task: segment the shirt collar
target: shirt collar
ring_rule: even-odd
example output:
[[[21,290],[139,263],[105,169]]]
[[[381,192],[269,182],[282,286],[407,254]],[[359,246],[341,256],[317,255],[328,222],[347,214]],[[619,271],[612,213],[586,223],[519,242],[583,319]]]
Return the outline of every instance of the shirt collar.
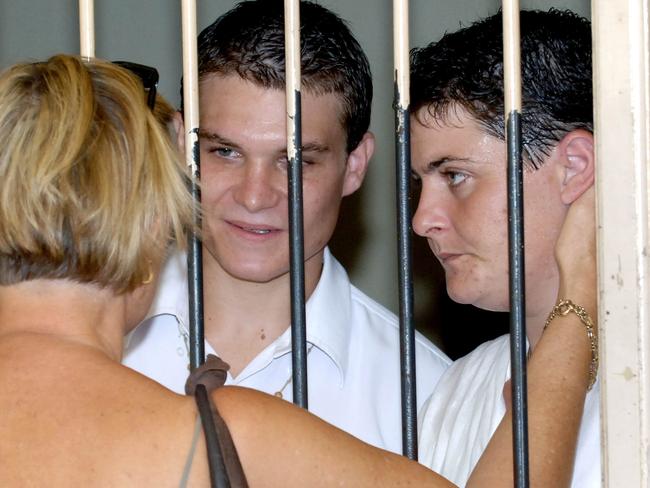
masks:
[[[348,349],[351,334],[350,325],[351,310],[350,295],[350,284],[348,276],[341,264],[334,258],[327,247],[324,251],[324,261],[321,276],[314,291],[306,304],[307,341],[325,353],[335,364],[339,372],[341,386],[344,382],[348,364]],[[183,327],[188,327],[189,321],[187,274],[187,261],[186,254],[182,252],[175,252],[168,257],[160,276],[160,286],[145,319],[164,314],[175,315]],[[289,352],[291,335],[289,328],[275,342],[273,356],[277,357]]]
[[[324,261],[323,270],[317,286],[306,304],[307,340],[312,343],[330,357],[336,365],[340,375],[340,385],[344,383],[348,365],[348,352],[351,334],[351,301],[350,284],[348,276],[341,264],[334,258],[327,247],[324,253]]]
[[[159,286],[151,306],[144,320],[147,320],[155,316],[167,314],[176,316],[180,322],[184,327],[188,327],[189,321],[188,291],[187,274],[187,256],[185,252],[176,251],[170,254],[167,259],[161,271],[161,275],[159,281]]]
[[[316,287],[306,304],[307,342],[322,351],[335,365],[339,373],[340,387],[344,384],[348,363],[348,352],[351,334],[350,323],[351,314],[350,291],[350,284],[348,276],[341,264],[334,258],[327,247],[324,252],[324,259],[322,272]],[[288,328],[273,345],[273,356],[278,357],[288,353],[291,347],[291,333]]]

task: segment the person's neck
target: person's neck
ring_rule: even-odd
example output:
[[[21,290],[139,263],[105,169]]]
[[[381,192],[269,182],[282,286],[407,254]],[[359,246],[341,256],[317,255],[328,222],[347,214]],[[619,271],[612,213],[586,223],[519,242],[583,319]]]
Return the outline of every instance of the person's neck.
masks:
[[[205,260],[204,265],[204,315],[206,340],[231,367],[231,374],[235,377],[263,350],[285,332],[291,323],[290,274],[286,273],[267,282],[262,283],[243,280],[234,277],[223,270],[215,260]],[[316,287],[322,271],[323,257],[322,252],[305,261],[305,299],[309,298]]]
[[[92,348],[117,361],[121,360],[123,340],[126,325],[126,299],[124,295],[117,295],[114,291],[91,284],[82,284],[66,280],[37,279],[6,286],[0,286],[0,339],[7,337],[33,336],[48,337],[75,345]]]

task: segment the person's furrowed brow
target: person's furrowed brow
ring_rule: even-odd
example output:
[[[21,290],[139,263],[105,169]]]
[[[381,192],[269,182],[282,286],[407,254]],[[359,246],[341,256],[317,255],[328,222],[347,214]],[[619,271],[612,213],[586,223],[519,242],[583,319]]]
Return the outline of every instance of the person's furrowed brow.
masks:
[[[313,142],[302,145],[302,153],[313,154],[320,154],[325,153],[330,151],[329,146],[316,142]],[[285,158],[287,154],[286,148],[282,153]]]
[[[199,139],[201,139],[216,143],[235,149],[239,149],[239,145],[236,143],[222,136],[217,133],[211,132],[201,129],[199,129],[198,134]]]
[[[437,170],[442,165],[452,162],[472,162],[472,160],[468,158],[463,158],[450,156],[446,156],[429,162],[426,165],[425,170],[425,174],[433,172]]]
[[[303,152],[318,153],[322,153],[327,152],[331,149],[328,146],[317,142],[312,142],[305,144],[301,147]]]

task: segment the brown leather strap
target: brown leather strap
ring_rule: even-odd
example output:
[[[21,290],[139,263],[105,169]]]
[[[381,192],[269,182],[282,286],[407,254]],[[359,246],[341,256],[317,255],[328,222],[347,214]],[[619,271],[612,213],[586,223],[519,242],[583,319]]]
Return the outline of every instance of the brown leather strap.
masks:
[[[227,372],[230,368],[228,364],[215,355],[209,354],[206,359],[205,362],[193,371],[192,371],[187,380],[185,386],[185,391],[187,395],[193,396],[197,385],[202,383],[209,393],[224,385],[227,376]]]
[[[202,425],[204,429],[215,428],[227,476],[231,487],[236,488],[248,488],[247,481],[235,446],[227,426],[208,395],[211,407],[213,426]],[[192,372],[189,376],[184,389],[188,395],[194,395],[197,385],[203,385],[209,393],[224,385],[229,365],[214,355],[208,355],[204,364]]]

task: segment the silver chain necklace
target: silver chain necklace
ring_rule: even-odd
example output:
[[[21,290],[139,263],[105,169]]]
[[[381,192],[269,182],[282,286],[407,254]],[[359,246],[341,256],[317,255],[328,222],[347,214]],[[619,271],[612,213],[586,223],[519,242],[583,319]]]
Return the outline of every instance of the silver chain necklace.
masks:
[[[274,396],[279,397],[277,398],[283,399],[283,392],[292,381],[293,377],[293,375],[291,372],[289,376],[287,379],[284,384],[279,390],[274,393]],[[309,346],[306,357],[308,358],[310,353],[314,346],[313,342]]]

